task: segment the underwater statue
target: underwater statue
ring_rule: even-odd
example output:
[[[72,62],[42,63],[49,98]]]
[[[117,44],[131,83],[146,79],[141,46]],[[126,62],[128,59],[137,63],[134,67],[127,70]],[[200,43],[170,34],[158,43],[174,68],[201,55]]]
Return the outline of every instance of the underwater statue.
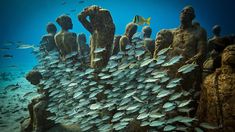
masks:
[[[215,25],[215,27],[214,25],[212,29],[213,37],[209,39],[208,44],[208,53],[210,53],[215,47],[214,43],[215,39],[219,38],[221,35],[220,36],[221,31],[221,27],[219,25]]]
[[[115,26],[113,22],[112,17],[109,11],[105,9],[103,9],[97,6],[92,6],[85,8],[78,16],[79,21],[80,21],[85,28],[91,33],[90,48],[91,63],[90,66],[93,68],[101,68],[107,65],[108,62],[111,55],[114,36],[115,30]],[[87,17],[89,17],[89,20],[87,20]]]
[[[198,65],[201,66],[205,57],[207,42],[207,34],[205,30],[200,26],[200,24],[193,25],[192,22],[195,17],[195,13],[193,7],[189,6],[186,6],[181,12],[180,16],[180,20],[181,24],[180,27],[172,31],[174,38],[173,36],[173,41],[171,45],[172,49],[172,54],[177,55],[182,55],[184,58],[184,62],[187,63],[197,62]]]
[[[169,47],[171,48],[167,54],[166,58],[171,58],[175,56],[182,56],[182,57],[178,63],[172,67],[168,67],[169,71],[168,72],[170,76],[174,77],[181,77],[184,79],[181,83],[181,87],[185,90],[193,90],[191,91],[190,91],[192,99],[191,105],[195,108],[198,108],[197,107],[197,101],[199,98],[200,86],[202,78],[201,79],[202,73],[202,65],[206,55],[207,39],[207,34],[205,30],[201,27],[199,23],[197,24],[193,24],[192,20],[193,21],[196,15],[195,14],[193,7],[189,6],[185,6],[187,7],[184,7],[180,14],[180,27],[175,29],[165,31],[161,31],[166,33],[162,34],[160,30],[160,32],[157,37],[156,42],[156,49],[155,53],[154,58],[157,58],[157,53],[160,49],[171,46]],[[177,69],[186,64],[191,64],[194,63],[198,65],[194,71],[189,74],[178,74]],[[195,109],[189,114],[193,117],[195,113]],[[168,38],[163,38],[164,34]],[[167,33],[170,31],[172,33]]]
[[[234,45],[227,46],[224,50],[222,54],[222,64],[221,68],[216,69],[216,71],[206,77],[203,83],[203,86],[199,105],[197,113],[198,118],[200,122],[207,122],[213,124],[211,125],[219,126],[219,129],[213,131],[235,132],[235,117],[234,119],[235,113],[235,60],[235,45],[233,44]]]
[[[145,26],[142,28],[143,38],[150,38],[152,33],[152,30],[150,26]]]
[[[40,48],[40,50],[46,53],[51,52],[49,51],[57,50],[57,47],[55,42],[54,37],[56,33],[57,29],[55,25],[56,24],[54,24],[50,22],[50,23],[47,24],[47,29],[46,29],[48,33],[49,34],[44,35],[41,40],[40,45],[41,43]]]
[[[118,35],[114,37],[113,48],[112,55],[114,55],[118,54],[118,53],[120,50],[119,44],[120,42],[121,35]]]
[[[77,40],[79,51],[80,55],[85,58],[82,59],[84,63],[85,62],[90,61],[85,59],[88,58],[85,56],[88,56],[90,51],[90,48],[88,44],[87,46],[87,42],[86,37],[84,33],[82,33],[78,35]]]
[[[155,46],[154,57],[156,60],[157,56],[157,53],[161,50],[168,47],[172,44],[173,40],[173,35],[171,31],[169,30],[164,29],[162,30],[161,30],[157,33],[155,41]]]
[[[208,45],[208,53],[206,61],[203,64],[203,76],[206,76],[214,72],[215,70],[216,69],[221,67],[221,58],[223,50],[229,45],[234,44],[235,37],[233,36],[235,35],[220,36],[220,33],[221,29],[219,25],[215,25],[212,29],[212,31],[214,35],[210,40],[209,38]]]
[[[145,38],[143,41],[144,47],[146,51],[146,55],[147,53],[150,57],[151,55],[151,59],[153,57],[155,49],[155,41],[153,39],[149,38]]]
[[[143,37],[143,41],[144,47],[147,52],[147,54],[148,54],[152,57],[153,57],[155,49],[155,42],[154,40],[150,38],[152,33],[152,30],[150,26],[144,26],[142,29]]]
[[[76,41],[77,40],[77,36],[76,33],[70,32],[68,31],[73,28],[73,26],[72,21],[70,17],[66,15],[60,15],[56,20],[56,21],[61,27],[62,28],[60,32],[58,32],[55,36],[55,41],[58,49],[61,55],[62,59],[68,54],[72,52],[78,52],[78,45]]]
[[[131,22],[129,23],[128,23],[125,30],[125,34],[120,38],[119,47],[120,45],[120,51],[126,51],[126,49],[125,49],[127,45],[131,44],[131,42],[133,35],[137,32],[137,28],[138,28],[137,24],[136,24],[132,22]]]
[[[46,108],[48,104],[48,92],[39,87],[38,89],[38,93],[42,95],[41,96],[34,98],[33,98],[28,106],[29,114],[29,119],[24,120],[21,124],[21,131],[24,132],[43,132],[54,126],[54,121],[48,120],[47,121],[47,117],[52,113],[47,112],[46,109]],[[40,72],[33,70],[26,75],[26,78],[31,84],[39,86],[40,81],[42,78],[42,76]]]

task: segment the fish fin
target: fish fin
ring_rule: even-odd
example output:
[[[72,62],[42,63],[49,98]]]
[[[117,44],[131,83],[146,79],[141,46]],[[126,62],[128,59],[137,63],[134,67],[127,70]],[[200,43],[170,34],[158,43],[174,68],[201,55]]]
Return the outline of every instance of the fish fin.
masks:
[[[147,17],[146,24],[150,25],[150,23],[151,17],[149,17],[148,19]]]

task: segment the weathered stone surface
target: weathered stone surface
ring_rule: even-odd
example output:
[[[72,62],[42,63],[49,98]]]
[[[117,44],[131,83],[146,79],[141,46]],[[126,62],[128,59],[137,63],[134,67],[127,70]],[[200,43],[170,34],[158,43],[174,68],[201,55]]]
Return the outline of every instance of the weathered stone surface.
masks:
[[[150,26],[145,26],[142,28],[143,38],[150,38],[152,33],[152,30]]]
[[[54,126],[54,121],[48,120],[47,121],[47,117],[49,117],[51,113],[46,111],[46,108],[48,104],[48,95],[47,91],[44,90],[39,87],[38,90],[38,92],[42,95],[33,99],[32,99],[28,106],[29,115],[29,119],[25,119],[21,124],[21,131],[24,132],[33,132],[31,131],[38,132],[43,132]],[[37,71],[32,71],[27,74],[26,78],[30,83],[34,85],[38,85],[41,79],[42,79],[42,75]]]
[[[171,31],[169,30],[164,29],[162,30],[161,30],[157,33],[155,41],[155,45],[154,58],[157,58],[157,53],[161,50],[168,47],[172,44],[173,40],[173,35]]]
[[[190,94],[189,96],[194,100],[190,103],[191,107],[197,108],[197,101],[199,98],[196,93],[200,91],[201,78],[202,68],[202,64],[205,58],[207,42],[207,35],[205,30],[201,27],[199,23],[197,24],[193,24],[192,22],[195,17],[194,9],[190,6],[186,6],[181,12],[180,16],[180,20],[181,24],[179,28],[174,29],[170,30],[166,30],[160,31],[155,42],[156,44],[155,54],[154,57],[157,58],[157,52],[162,49],[170,46],[171,48],[167,54],[167,58],[169,59],[175,56],[179,56],[180,55],[184,57],[177,63],[170,67],[167,67],[169,76],[174,77],[180,77],[183,79],[180,87],[188,91],[190,90]],[[181,74],[177,72],[178,68],[188,63],[196,63],[198,66],[195,70],[189,73],[185,74]],[[196,111],[192,111],[190,115],[194,116],[195,112]]]
[[[235,121],[234,117],[235,115],[235,62],[235,45],[231,45],[226,48],[223,52],[222,57],[222,66],[213,73],[207,76],[204,81],[203,83],[203,87],[201,95],[200,102],[197,113],[197,117],[199,118],[200,122],[206,122],[210,123],[214,125],[220,126],[223,131],[230,132],[234,132],[235,130],[235,125],[234,127]],[[219,131],[217,130],[211,130],[214,131]]]
[[[81,57],[85,57],[82,59],[82,62],[86,63],[90,61],[91,60],[87,60],[85,59],[89,57],[86,57],[89,55],[90,49],[89,45],[87,43],[86,37],[84,33],[82,33],[78,35],[77,40],[78,46],[78,50],[80,54]]]
[[[54,37],[56,33],[57,29],[55,25],[56,24],[50,23],[48,23],[47,26],[47,30],[48,34],[44,35],[41,40],[40,42],[41,46],[40,44],[40,50],[47,53],[53,50],[57,50],[57,47],[55,42]]]
[[[55,35],[55,41],[62,58],[64,58],[64,56],[72,52],[77,52],[78,50],[78,44],[76,43],[77,37],[76,33],[70,32],[68,31],[73,28],[73,26],[72,21],[70,17],[66,15],[62,15],[56,19],[56,22],[61,26],[62,30]]]
[[[92,68],[101,68],[107,65],[107,64],[112,52],[112,47],[114,36],[115,30],[115,26],[112,19],[111,15],[109,11],[105,9],[103,9],[97,6],[92,6],[85,8],[78,16],[79,21],[80,21],[85,28],[91,33],[90,48],[91,61],[90,64]],[[100,53],[94,53],[94,51],[98,48],[105,48],[105,51],[104,51]],[[93,61],[97,59],[99,58],[102,60],[97,61]],[[89,17],[90,21],[87,20],[87,17]]]
[[[133,36],[137,31],[137,25],[135,23],[131,22],[127,24],[125,31],[125,33],[120,39],[119,46],[120,44],[120,51],[126,51],[126,49],[125,49],[127,45],[131,44],[131,41]]]

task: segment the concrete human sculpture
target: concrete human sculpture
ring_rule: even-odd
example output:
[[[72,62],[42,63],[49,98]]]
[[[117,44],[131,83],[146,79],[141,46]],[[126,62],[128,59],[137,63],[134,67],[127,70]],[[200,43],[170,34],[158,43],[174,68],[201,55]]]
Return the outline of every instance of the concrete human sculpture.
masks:
[[[221,68],[216,69],[216,71],[206,77],[203,83],[203,89],[202,89],[200,101],[197,113],[197,116],[200,122],[207,122],[215,126],[218,126],[220,130],[217,129],[213,131],[222,131],[231,132],[235,131],[235,125],[234,127],[235,121],[234,117],[235,113],[235,80],[235,46],[234,44],[225,48],[225,49],[222,54],[222,64]]]
[[[133,36],[137,31],[137,25],[135,23],[131,22],[129,23],[128,23],[125,30],[125,34],[121,37],[119,42],[120,50],[121,51],[126,51],[126,45],[132,44],[131,43],[131,41]]]
[[[47,29],[46,29],[48,33],[49,34],[44,35],[41,40],[40,45],[41,43],[40,48],[40,50],[46,53],[51,52],[49,51],[57,50],[57,47],[55,42],[54,37],[56,33],[57,29],[55,25],[56,24],[54,24],[50,22],[50,23],[47,24]]]
[[[60,32],[58,32],[55,36],[55,41],[58,49],[60,53],[62,58],[66,57],[64,56],[72,52],[78,52],[78,45],[76,39],[77,41],[77,37],[76,33],[70,32],[68,31],[73,28],[73,26],[72,21],[70,17],[66,15],[60,15],[56,20],[56,21],[61,27],[62,28]]]
[[[93,68],[101,68],[107,65],[109,59],[111,55],[112,49],[112,45],[114,37],[115,30],[115,26],[112,19],[110,12],[107,10],[97,6],[92,6],[85,8],[78,16],[79,21],[80,21],[85,28],[91,33],[90,48],[91,64],[89,65]],[[104,50],[98,53],[94,51],[99,48]],[[89,17],[89,21],[88,22],[87,17]]]

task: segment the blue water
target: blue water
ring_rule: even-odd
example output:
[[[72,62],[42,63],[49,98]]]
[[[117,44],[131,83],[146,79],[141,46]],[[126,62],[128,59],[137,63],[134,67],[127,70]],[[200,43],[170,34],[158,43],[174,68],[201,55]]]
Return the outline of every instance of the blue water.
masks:
[[[74,26],[72,31],[78,33],[84,32],[89,39],[89,34],[83,27],[77,18],[77,14],[89,5],[98,5],[109,10],[111,12],[116,28],[116,34],[123,34],[127,23],[131,21],[135,15],[140,15],[146,18],[151,17],[151,26],[153,30],[152,38],[155,38],[157,32],[161,29],[178,27],[179,23],[179,14],[182,8],[186,5],[191,5],[195,8],[196,14],[196,20],[207,30],[209,38],[211,35],[211,27],[216,24],[222,25],[222,34],[229,34],[235,32],[235,15],[232,11],[235,4],[235,0],[175,0],[83,0],[86,2],[79,4],[78,0],[1,0],[0,3],[0,45],[2,47],[3,42],[8,40],[15,41],[22,41],[28,44],[33,44],[38,45],[39,42],[42,35],[46,33],[45,27],[48,22],[52,22],[56,23],[55,20],[58,16],[64,13],[70,13]],[[29,71],[37,62],[30,49],[22,50],[15,49],[13,45],[12,49],[5,51],[0,51],[1,60],[0,61],[1,65],[0,66],[1,71],[13,71],[12,68],[8,68],[9,65],[17,65],[18,70]],[[14,57],[10,59],[1,58],[5,54],[12,54]],[[76,12],[71,13],[70,9],[76,9]],[[58,31],[61,28],[57,25]],[[60,4],[65,1],[65,5]],[[142,29],[139,26],[139,31]]]

